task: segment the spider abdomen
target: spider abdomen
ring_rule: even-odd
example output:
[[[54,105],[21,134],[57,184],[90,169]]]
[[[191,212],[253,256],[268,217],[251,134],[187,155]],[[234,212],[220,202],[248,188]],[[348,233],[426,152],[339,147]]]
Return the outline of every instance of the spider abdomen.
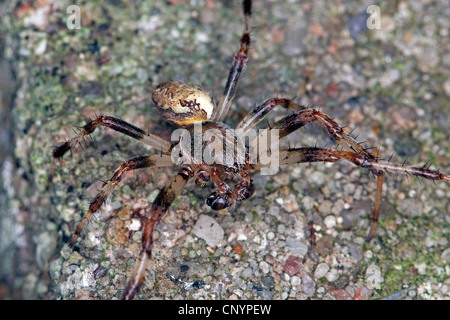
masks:
[[[180,82],[173,81],[160,84],[154,91],[152,97],[156,107],[165,120],[179,127],[185,127],[197,123],[209,120],[214,110],[214,104],[209,94],[197,87],[190,86]]]

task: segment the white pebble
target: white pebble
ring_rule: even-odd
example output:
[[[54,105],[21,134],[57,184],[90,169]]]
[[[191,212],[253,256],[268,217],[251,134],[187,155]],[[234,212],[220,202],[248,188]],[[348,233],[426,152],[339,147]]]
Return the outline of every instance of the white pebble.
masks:
[[[316,268],[315,272],[314,273],[314,277],[317,279],[319,279],[323,277],[328,273],[329,269],[329,268],[328,264],[324,263],[320,263]]]
[[[259,266],[261,270],[264,274],[266,274],[270,272],[270,266],[267,262],[263,261],[261,262],[260,262]]]
[[[328,215],[326,218],[325,216],[324,223],[328,229],[330,229],[336,226],[336,220],[335,216],[331,215]]]
[[[131,223],[129,224],[128,228],[133,231],[137,231],[140,230],[141,226],[141,221],[138,219],[131,219]]]
[[[329,282],[333,282],[337,280],[338,279],[340,275],[338,270],[334,268],[332,269],[327,273],[326,277]]]
[[[301,278],[297,276],[293,276],[291,279],[291,285],[293,286],[297,286],[301,284]]]
[[[206,215],[201,215],[191,231],[198,237],[204,239],[209,246],[214,247],[218,245],[224,237],[224,232],[221,226],[212,218]]]
[[[446,94],[450,96],[450,80],[447,80],[443,85],[444,91],[445,89]]]

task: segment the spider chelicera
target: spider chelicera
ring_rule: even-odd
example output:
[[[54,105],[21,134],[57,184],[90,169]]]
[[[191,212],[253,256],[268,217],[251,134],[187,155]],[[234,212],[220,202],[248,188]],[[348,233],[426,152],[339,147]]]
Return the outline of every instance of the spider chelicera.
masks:
[[[84,138],[100,126],[107,127],[127,135],[152,147],[161,153],[137,157],[122,163],[90,204],[89,209],[78,226],[70,242],[71,247],[88,221],[101,206],[119,184],[125,172],[141,168],[179,166],[178,173],[163,187],[152,204],[151,211],[143,225],[142,248],[121,299],[132,299],[138,291],[145,278],[152,251],[154,229],[175,199],[182,191],[189,180],[195,179],[195,183],[202,186],[212,181],[216,188],[208,197],[206,202],[213,210],[220,210],[251,197],[255,190],[248,172],[266,168],[268,164],[261,161],[262,152],[272,153],[275,140],[264,150],[259,149],[255,157],[251,157],[251,152],[258,144],[261,137],[276,131],[279,140],[310,123],[316,122],[341,146],[342,150],[313,147],[290,148],[286,150],[279,150],[277,156],[277,165],[290,165],[307,162],[334,162],[343,159],[363,168],[367,168],[376,178],[377,187],[371,225],[368,233],[367,240],[372,237],[380,209],[384,172],[391,172],[401,174],[418,176],[433,180],[441,180],[450,182],[450,176],[436,170],[409,166],[383,161],[371,153],[353,138],[339,125],[327,115],[313,108],[306,108],[289,99],[279,98],[272,98],[253,108],[235,128],[238,133],[230,138],[226,135],[231,129],[224,121],[236,92],[237,84],[248,59],[250,36],[251,0],[244,0],[243,7],[245,26],[240,42],[240,48],[234,58],[223,94],[216,106],[211,97],[202,89],[179,82],[167,82],[159,85],[154,91],[152,97],[156,107],[166,121],[195,135],[195,128],[201,125],[201,136],[212,130],[215,142],[220,141],[219,148],[208,148],[205,142],[201,144],[200,153],[212,156],[213,161],[200,160],[188,149],[195,146],[195,138],[183,139],[181,135],[179,140],[174,142],[165,140],[112,116],[102,115],[84,125],[75,137],[56,148],[53,153],[53,158],[60,158]],[[264,117],[278,105],[294,112],[251,138],[241,149],[237,147],[239,138],[247,136]],[[225,161],[223,153],[217,155],[217,149],[236,151],[233,158]],[[238,176],[239,180],[232,189],[226,182]],[[174,155],[180,156],[175,161]],[[239,155],[241,161],[236,160]]]

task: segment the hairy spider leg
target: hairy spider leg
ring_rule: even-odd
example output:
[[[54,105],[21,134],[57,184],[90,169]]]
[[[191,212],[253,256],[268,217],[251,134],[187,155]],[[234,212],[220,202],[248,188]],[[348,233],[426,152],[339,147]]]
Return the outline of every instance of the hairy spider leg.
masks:
[[[240,122],[237,126],[235,130],[241,129],[244,135],[246,133],[261,121],[267,114],[278,106],[281,106],[289,110],[296,111],[301,110],[306,108],[295,103],[291,100],[280,98],[272,98],[265,101],[261,104],[253,108]]]
[[[279,138],[281,139],[309,123],[317,121],[339,145],[343,146],[347,151],[330,150],[325,154],[322,148],[321,151],[313,151],[317,153],[323,152],[322,156],[329,160],[322,160],[317,154],[308,161],[300,161],[304,162],[325,161],[332,162],[333,157],[339,156],[336,161],[341,158],[346,159],[361,167],[369,169],[377,178],[377,184],[374,207],[371,226],[367,238],[369,242],[373,234],[376,223],[378,219],[381,202],[382,194],[383,177],[385,172],[417,176],[432,180],[450,181],[450,176],[442,173],[437,170],[433,170],[423,167],[422,168],[393,163],[380,160],[365,149],[346,133],[336,122],[320,111],[313,109],[304,109],[280,120],[264,131],[279,129]],[[303,157],[298,158],[308,160],[308,154],[303,153]],[[253,147],[257,145],[256,138],[250,143]],[[284,151],[280,152],[280,159],[285,156]],[[336,152],[330,156],[331,151]],[[286,103],[291,100],[285,100]],[[301,155],[300,151],[296,153]],[[307,150],[315,150],[310,148]]]
[[[90,204],[87,212],[79,224],[70,241],[69,246],[72,247],[88,221],[98,210],[119,184],[122,179],[125,172],[136,169],[152,167],[163,167],[174,166],[170,156],[166,155],[151,155],[147,156],[140,156],[129,160],[121,164],[121,165],[115,172],[111,179],[105,184],[101,190]]]
[[[222,123],[228,112],[236,92],[236,90],[240,77],[248,59],[248,52],[251,40],[250,37],[250,26],[251,8],[252,0],[243,0],[243,8],[245,23],[244,30],[240,42],[240,47],[234,58],[228,77],[224,91],[215,111],[211,119]]]
[[[325,129],[334,140],[345,149],[363,154],[368,158],[376,158],[371,154],[365,148],[348,134],[337,123],[324,113],[312,108],[306,108],[296,103],[289,99],[281,98],[272,98],[267,100],[262,104],[257,106],[238,124],[237,128],[242,129],[245,134],[258,123],[271,111],[276,107],[279,106],[289,110],[296,110],[293,114],[285,117],[268,128],[258,136],[262,136],[272,129],[276,129],[280,130],[279,135],[281,139],[294,131],[312,122],[318,122],[321,127]],[[257,140],[252,141],[252,146],[256,146]]]
[[[99,126],[107,127],[131,137],[144,143],[162,152],[167,153],[171,151],[173,144],[155,135],[148,133],[141,129],[129,123],[114,117],[106,115],[102,115],[83,126],[78,134],[68,141],[53,150],[53,158],[61,158],[68,151],[75,147],[77,143],[81,142],[84,137],[90,134]]]
[[[336,162],[341,159],[344,159],[355,164],[356,165],[361,167],[368,168],[373,172],[379,172],[376,174],[377,180],[376,196],[370,229],[366,239],[368,242],[372,238],[375,227],[378,220],[381,203],[382,188],[384,175],[379,173],[380,169],[374,169],[373,164],[364,157],[364,156],[351,151],[335,150],[323,148],[309,147],[305,147],[303,148],[298,148],[280,151],[279,157],[280,161],[280,165],[290,165],[298,163],[311,162]]]
[[[377,159],[359,143],[348,134],[334,121],[330,117],[323,113],[314,109],[306,109],[302,106],[295,103],[291,100],[285,99],[272,98],[257,106],[244,118],[238,126],[244,131],[244,134],[259,122],[272,110],[277,106],[281,106],[287,109],[294,110],[300,110],[293,114],[284,118],[267,130],[276,129],[280,130],[280,139],[301,127],[311,122],[316,121],[321,125],[338,144],[349,151],[353,151],[364,156],[368,159]],[[377,171],[371,170],[376,177],[377,185],[371,229],[367,238],[369,241],[379,215],[379,210],[381,203],[383,180],[384,171],[381,170]],[[256,138],[250,146],[254,148],[258,140]],[[262,132],[261,135],[267,134],[267,132]]]
[[[397,164],[384,161],[380,161],[375,159],[368,160],[363,156],[354,152],[348,151],[319,148],[299,148],[295,149],[280,151],[280,165],[287,165],[305,162],[316,162],[320,161],[327,162],[335,162],[341,159],[344,159],[353,163],[358,166],[370,169],[372,171],[376,171],[391,172],[422,177],[432,180],[440,180],[450,182],[450,176],[437,171],[422,167],[405,166],[402,164]],[[372,237],[378,217],[381,201],[381,191],[384,175],[377,175],[377,188],[374,212],[369,232],[367,238],[368,242]]]
[[[188,166],[183,166],[180,170],[162,190],[158,194],[152,205],[149,215],[143,227],[142,248],[138,259],[136,262],[128,282],[121,299],[124,300],[131,300],[138,291],[144,280],[147,273],[148,264],[151,258],[151,254],[153,245],[153,233],[154,229],[167,211],[171,204],[181,192],[187,183],[194,175],[193,170]]]

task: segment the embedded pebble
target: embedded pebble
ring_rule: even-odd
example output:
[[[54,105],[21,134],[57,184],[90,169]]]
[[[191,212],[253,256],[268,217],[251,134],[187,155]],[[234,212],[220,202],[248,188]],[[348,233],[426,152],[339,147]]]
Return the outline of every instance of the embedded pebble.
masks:
[[[291,237],[287,237],[286,242],[287,245],[289,246],[290,250],[293,254],[297,254],[304,255],[308,252],[308,245],[303,242],[299,240],[295,239]]]
[[[314,273],[314,277],[317,279],[319,279],[323,277],[328,273],[329,269],[329,268],[328,264],[324,263],[320,263],[316,268]]]
[[[350,35],[353,39],[358,40],[363,33],[367,32],[367,24],[368,14],[364,11],[359,13],[358,13],[352,17],[347,21],[346,26],[350,34]]]
[[[363,258],[361,246],[353,244],[349,244],[348,247],[348,251],[351,256],[357,261],[361,260]]]
[[[259,266],[261,270],[264,274],[266,274],[270,272],[270,266],[267,262],[263,261],[261,262],[260,262]]]
[[[268,213],[271,215],[276,216],[279,214],[280,210],[279,206],[271,206],[269,209]]]
[[[242,271],[241,276],[244,278],[250,278],[253,272],[251,268],[249,267],[246,268]]]
[[[396,69],[392,69],[387,71],[380,77],[380,85],[385,88],[390,86],[400,78],[400,72]]]
[[[297,276],[293,276],[291,279],[291,285],[293,286],[297,286],[301,284],[301,278]]]
[[[414,264],[415,269],[417,270],[419,274],[423,275],[427,273],[426,272],[427,267],[426,263],[422,262],[424,263]]]
[[[444,90],[449,97],[450,95],[450,80],[446,80],[448,81],[444,82],[443,86]]]
[[[327,216],[324,220],[324,223],[328,229],[330,229],[336,226],[336,218],[332,215]]]
[[[98,279],[104,277],[106,275],[107,271],[106,267],[100,266],[98,268],[94,270],[94,279]]]
[[[141,221],[138,219],[131,219],[131,223],[128,226],[129,229],[133,231],[137,231],[140,230],[141,226]]]
[[[34,51],[35,55],[42,55],[46,50],[47,46],[47,42],[45,38],[40,41],[39,42]]]
[[[331,236],[327,235],[325,235],[317,241],[315,248],[316,253],[325,256],[331,254],[331,253],[333,250],[333,239]]]
[[[448,248],[444,250],[441,254],[441,259],[447,262],[450,262],[450,248]]]
[[[326,274],[326,278],[329,282],[333,282],[340,278],[339,277],[340,275],[338,270],[334,268],[333,268]]]
[[[273,295],[270,291],[264,288],[257,290],[257,292],[258,296],[263,300],[268,300],[272,299]]]
[[[325,180],[325,176],[323,172],[318,171],[314,171],[309,178],[310,182],[313,184],[320,185],[324,184]]]
[[[286,230],[286,229],[285,225],[281,224],[279,224],[277,228],[278,233],[284,234]]]
[[[203,239],[209,246],[214,247],[218,245],[224,237],[224,232],[221,226],[212,218],[206,215],[200,215],[200,216],[193,228],[192,231],[196,236]]]
[[[400,200],[397,210],[402,213],[408,216],[418,216],[422,214],[423,210],[423,203],[419,200],[415,198],[408,198],[401,201]]]
[[[303,201],[301,201],[303,205],[306,210],[311,210],[314,206],[314,200],[313,198],[309,196],[305,196],[302,200]]]
[[[308,296],[313,296],[316,290],[315,285],[315,283],[313,279],[307,272],[303,271],[301,273],[301,278],[303,286],[303,292]]]
[[[274,278],[270,276],[266,276],[262,278],[262,282],[264,285],[270,289],[273,289],[275,284]]]
[[[349,210],[345,210],[342,214],[342,218],[343,220],[342,224],[345,229],[349,228],[361,217],[367,216],[368,212],[372,211],[371,210],[371,204],[366,201],[360,201],[353,203],[352,207]]]
[[[332,202],[328,200],[326,200],[322,202],[319,207],[319,211],[325,215],[331,213]]]
[[[251,212],[247,212],[245,216],[244,221],[248,223],[251,223],[253,219],[253,213]]]
[[[284,266],[283,267],[283,271],[284,271],[290,276],[292,276],[296,274],[300,269],[302,265],[302,260],[298,257],[294,256],[290,255],[292,256],[289,256]]]
[[[352,300],[352,298],[348,292],[346,290],[342,289],[337,289],[339,290],[335,290],[331,291],[331,293],[335,298],[337,300]]]

